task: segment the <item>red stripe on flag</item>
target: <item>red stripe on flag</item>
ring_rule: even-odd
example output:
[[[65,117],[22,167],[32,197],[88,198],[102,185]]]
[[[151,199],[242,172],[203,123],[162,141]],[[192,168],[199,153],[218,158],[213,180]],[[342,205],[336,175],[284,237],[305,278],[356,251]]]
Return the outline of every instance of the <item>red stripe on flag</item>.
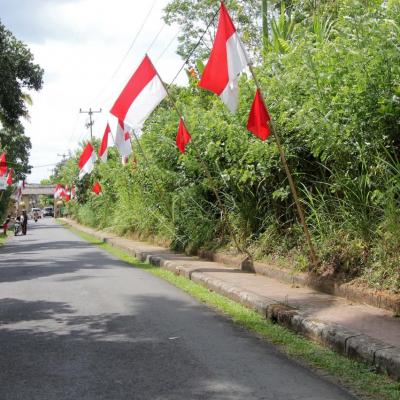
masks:
[[[2,155],[0,157],[0,176],[2,176],[7,173],[6,157],[6,153],[2,153]]]
[[[146,86],[156,75],[156,71],[150,60],[148,56],[146,55],[142,62],[129,81],[123,90],[113,106],[110,112],[120,120],[124,121],[127,113],[130,107],[135,100],[141,92]]]
[[[10,187],[13,183],[13,179],[12,176],[13,172],[13,168],[10,168],[10,169],[8,173],[7,179],[7,183]]]
[[[189,133],[186,128],[186,127],[182,118],[180,118],[179,126],[176,138],[176,144],[181,153],[185,153],[185,149],[187,144],[191,141],[191,137]]]
[[[218,28],[210,57],[204,71],[200,82],[199,83],[199,87],[212,91],[219,96],[223,92],[229,81],[227,50],[226,44],[229,39],[236,31],[236,29],[224,4],[221,2],[220,14]]]
[[[82,169],[87,162],[91,157],[93,152],[93,148],[91,144],[89,143],[88,143],[85,148],[83,152],[80,157],[79,162],[79,168]]]
[[[102,189],[100,183],[98,181],[93,185],[92,190],[93,192],[98,195],[102,192]]]
[[[256,93],[249,116],[247,125],[247,129],[262,140],[266,140],[270,134],[270,128],[269,124],[270,118],[268,111],[265,105],[260,92],[258,88]]]
[[[100,157],[104,154],[107,149],[108,145],[108,137],[111,131],[109,124],[107,122],[107,125],[104,133],[99,151],[99,155]]]

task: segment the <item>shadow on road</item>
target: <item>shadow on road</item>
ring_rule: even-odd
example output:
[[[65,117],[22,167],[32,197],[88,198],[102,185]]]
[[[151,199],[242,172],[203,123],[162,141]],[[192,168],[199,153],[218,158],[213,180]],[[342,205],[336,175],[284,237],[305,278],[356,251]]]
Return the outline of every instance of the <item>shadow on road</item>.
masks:
[[[5,299],[0,302],[0,339],[2,355],[0,359],[0,398],[28,400],[58,399],[123,400],[129,399],[158,400],[216,399],[221,400],[264,399],[268,400],[315,399],[316,384],[320,398],[332,400],[349,400],[353,398],[337,387],[327,382],[278,353],[274,348],[210,311],[202,306],[192,305],[163,296],[129,296],[129,313],[95,313],[82,316],[68,304],[61,302],[33,301],[22,301],[18,299]]]

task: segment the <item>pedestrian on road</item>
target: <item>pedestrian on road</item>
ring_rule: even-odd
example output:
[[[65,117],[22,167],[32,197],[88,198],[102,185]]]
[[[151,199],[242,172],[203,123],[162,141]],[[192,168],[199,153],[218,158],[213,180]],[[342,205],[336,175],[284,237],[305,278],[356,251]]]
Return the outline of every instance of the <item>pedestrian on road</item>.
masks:
[[[27,215],[26,210],[23,210],[22,213],[22,219],[21,217],[22,223],[22,231],[23,235],[26,235],[27,231],[27,227],[28,219]]]
[[[3,230],[4,236],[7,236],[8,225],[11,219],[11,215],[8,215],[3,224]]]

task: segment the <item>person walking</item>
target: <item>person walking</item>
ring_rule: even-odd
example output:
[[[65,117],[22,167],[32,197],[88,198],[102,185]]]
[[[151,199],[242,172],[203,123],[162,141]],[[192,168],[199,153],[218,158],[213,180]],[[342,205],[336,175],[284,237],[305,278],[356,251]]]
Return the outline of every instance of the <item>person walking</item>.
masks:
[[[27,231],[28,217],[25,209],[24,211],[23,209],[22,213],[21,224],[22,230],[22,234],[25,235],[26,235]]]

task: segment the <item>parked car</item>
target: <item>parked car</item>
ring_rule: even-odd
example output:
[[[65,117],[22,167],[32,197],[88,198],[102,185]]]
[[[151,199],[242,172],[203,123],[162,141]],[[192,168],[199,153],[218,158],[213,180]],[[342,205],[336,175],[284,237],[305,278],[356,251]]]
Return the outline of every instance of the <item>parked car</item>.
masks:
[[[51,206],[47,206],[49,207],[44,207],[42,213],[43,217],[49,216],[54,217],[54,208]]]

